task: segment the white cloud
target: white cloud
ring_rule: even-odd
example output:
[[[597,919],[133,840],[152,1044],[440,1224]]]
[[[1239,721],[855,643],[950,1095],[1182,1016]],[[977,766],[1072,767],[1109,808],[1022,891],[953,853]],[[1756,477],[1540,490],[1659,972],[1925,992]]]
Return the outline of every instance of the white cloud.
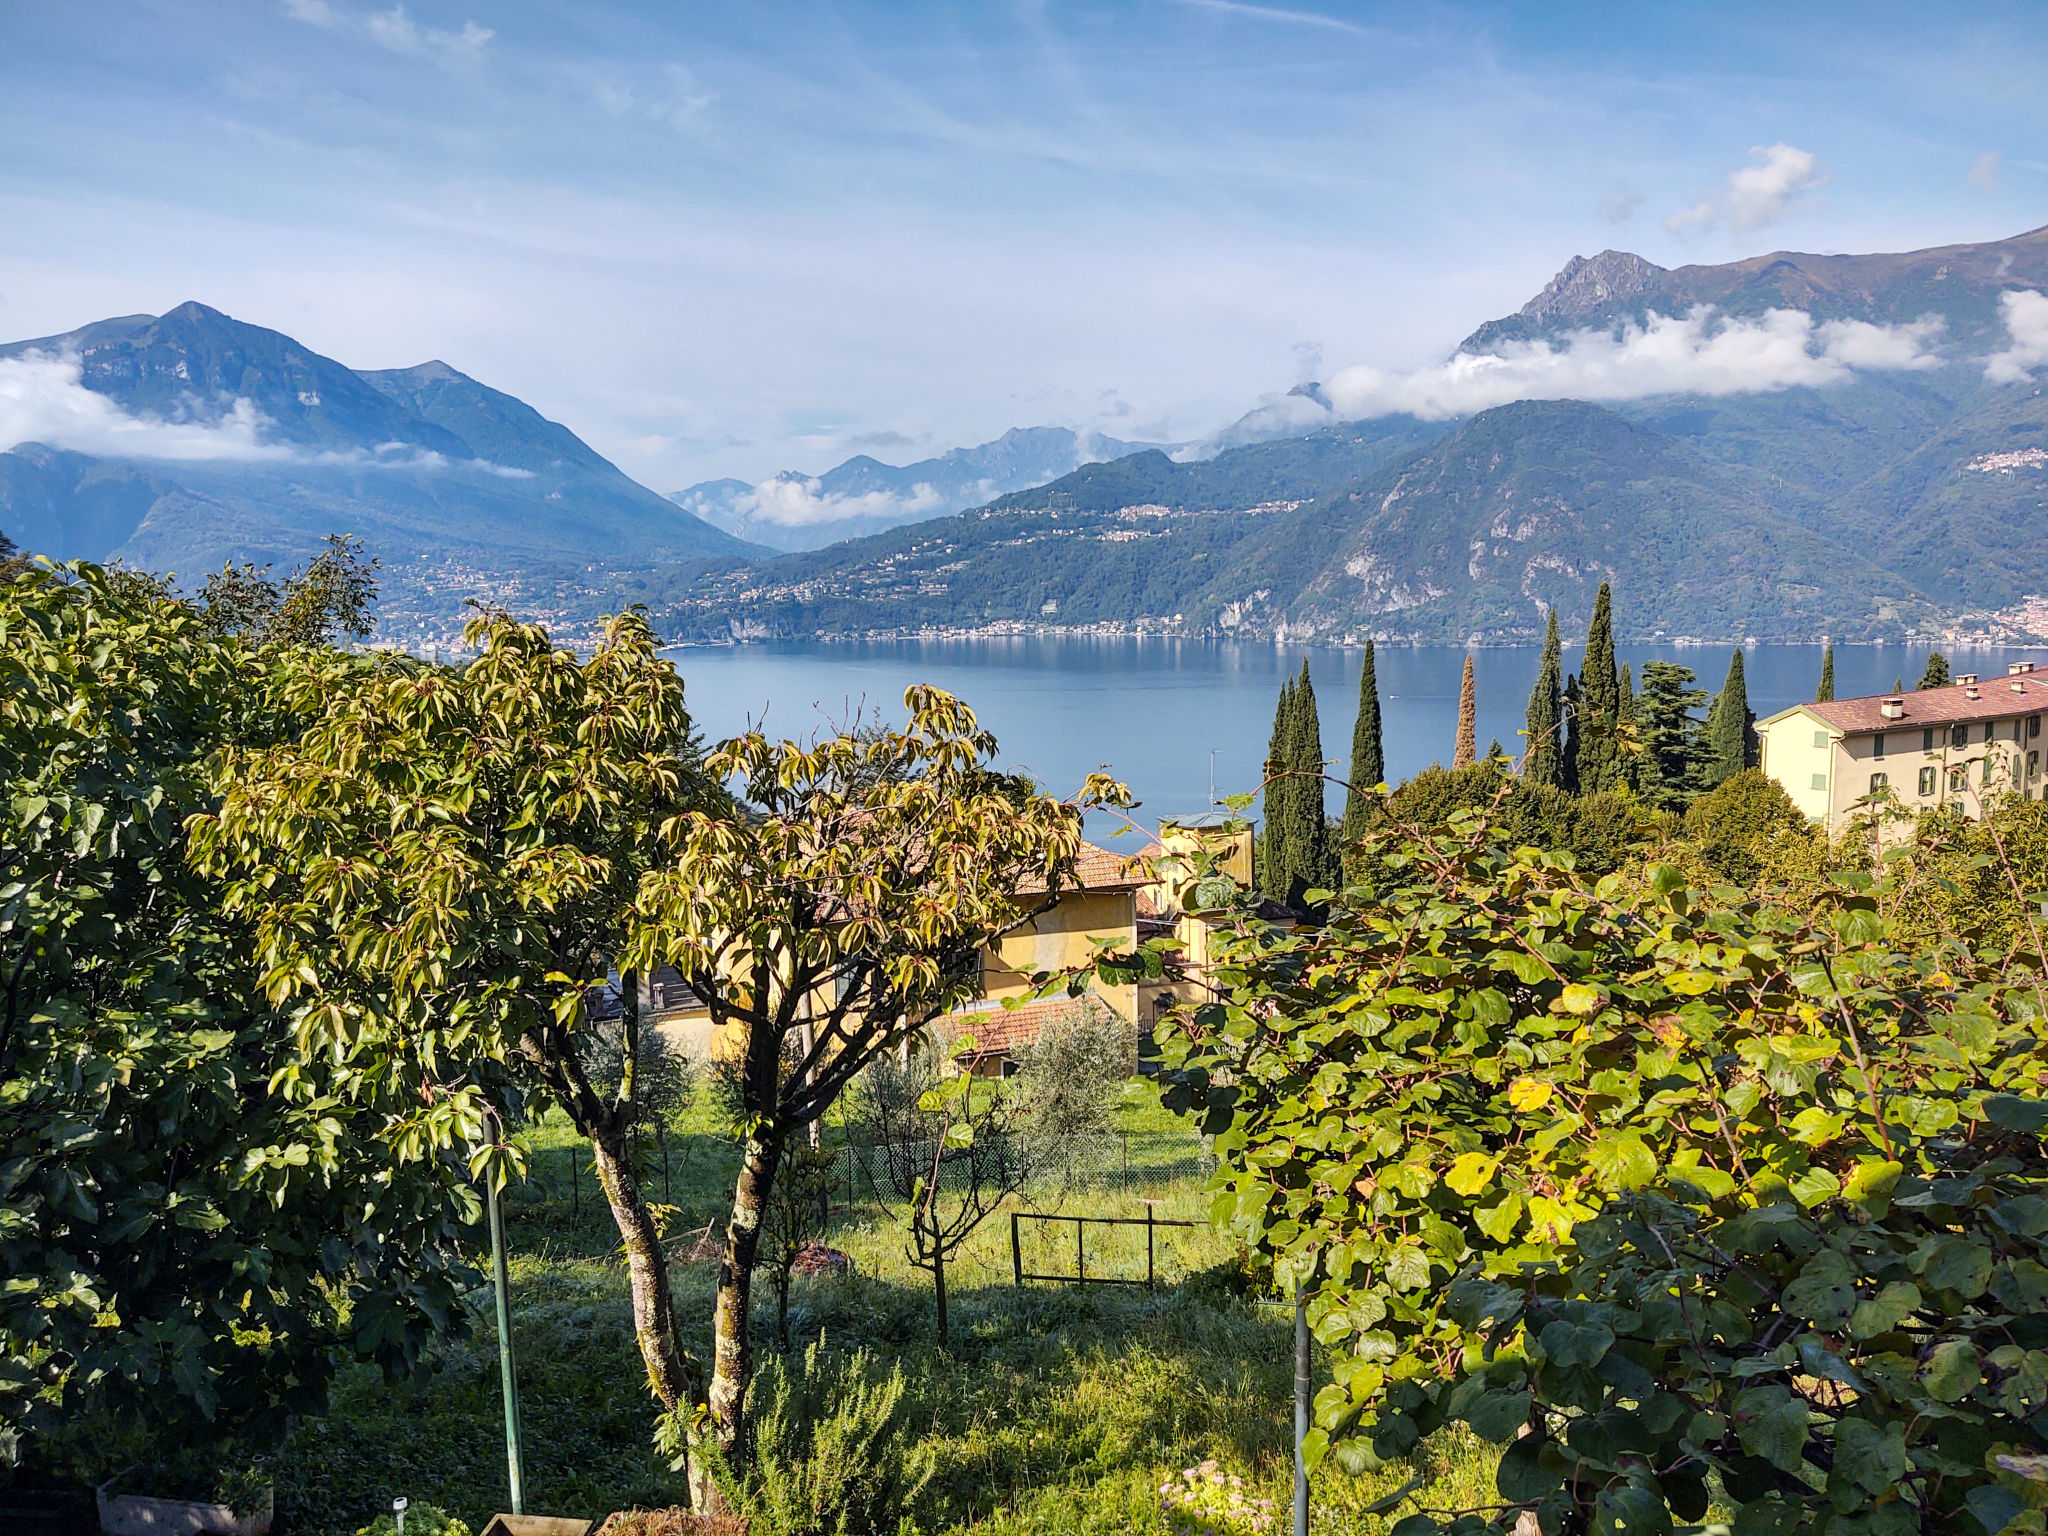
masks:
[[[762,482],[740,500],[738,511],[748,512],[762,521],[784,527],[812,526],[868,517],[916,517],[935,512],[947,505],[944,499],[930,484],[918,483],[908,497],[884,490],[854,495],[821,492],[821,481],[790,473]]]
[[[2048,297],[2036,290],[2010,290],[2001,295],[2001,309],[2012,345],[1987,359],[1985,373],[1987,380],[1999,383],[2025,382],[2031,378],[2033,369],[2048,365]]]
[[[1966,178],[1971,184],[1990,190],[1998,189],[2001,164],[2001,152],[1993,150],[1985,152],[1977,156]]]
[[[1613,188],[1601,201],[1600,208],[1603,217],[1612,223],[1628,222],[1645,201],[1644,194],[1628,185],[1620,184]]]
[[[1774,223],[1808,194],[1828,184],[1829,174],[1812,152],[1783,143],[1752,148],[1753,163],[1730,172],[1724,194],[1718,202],[1708,198],[1665,218],[1664,224],[1672,234],[1682,234],[1724,221],[1732,231],[1749,231]]]
[[[358,30],[380,46],[407,56],[435,59],[445,64],[474,59],[495,34],[493,30],[468,20],[456,31],[420,26],[399,3],[387,10],[358,14],[337,8],[327,0],[282,0],[283,10],[294,19],[329,30]]]
[[[1325,382],[1324,390],[1339,420],[1408,413],[1424,419],[1450,419],[1525,399],[1574,399],[1609,402],[1680,393],[1722,395],[1841,383],[1858,371],[1932,367],[1939,361],[1927,348],[1941,328],[1937,320],[1892,327],[1847,320],[1816,325],[1809,314],[1775,309],[1758,318],[1720,318],[1705,305],[1682,317],[1652,315],[1644,326],[1628,325],[1620,334],[1591,330],[1571,334],[1558,345],[1540,341],[1510,345],[1493,354],[1459,355],[1441,364],[1407,373],[1385,373],[1362,365],[1344,369]]]
[[[110,398],[82,387],[79,360],[34,353],[0,360],[0,452],[29,441],[99,456],[180,461],[289,459],[290,447],[261,442],[263,419],[247,398],[235,400],[227,411],[212,421],[170,421],[127,414]]]
[[[1178,0],[1181,4],[1197,9],[1255,20],[1342,31],[1366,36],[1367,29],[1347,20],[1317,12],[1246,3],[1242,0]]]

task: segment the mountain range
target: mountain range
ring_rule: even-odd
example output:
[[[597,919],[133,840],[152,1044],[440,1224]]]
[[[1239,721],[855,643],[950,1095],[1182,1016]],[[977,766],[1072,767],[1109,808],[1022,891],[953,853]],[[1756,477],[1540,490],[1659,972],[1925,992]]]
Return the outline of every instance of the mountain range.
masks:
[[[1021,629],[1152,630],[1195,636],[1517,642],[1539,634],[1547,608],[1580,625],[1601,579],[1615,581],[1624,636],[1878,639],[1961,633],[2035,635],[2048,607],[2048,550],[2038,535],[2048,508],[2048,228],[2003,241],[1873,257],[1777,253],[1725,265],[1664,269],[1624,251],[1574,259],[1521,310],[1478,327],[1446,364],[1360,408],[1357,369],[1270,399],[1198,448],[1160,449],[1040,427],[898,468],[862,455],[822,475],[708,482],[664,498],[623,474],[565,427],[444,364],[361,372],[196,303],[0,347],[12,422],[53,423],[0,453],[0,530],[40,554],[122,559],[192,579],[226,560],[293,561],[331,532],[358,533],[384,561],[383,634],[400,642],[444,638],[469,599],[498,600],[575,635],[597,615],[640,600],[678,640]],[[1610,375],[1646,343],[1654,365],[1675,336],[1692,367],[1619,389]],[[1495,409],[1470,386],[1536,367]],[[1740,375],[1761,356],[1777,374]]]
[[[895,468],[866,455],[857,455],[815,477],[788,470],[758,484],[733,478],[703,482],[669,494],[669,499],[709,523],[739,537],[785,552],[811,549],[958,512],[1015,491],[1041,485],[1088,463],[1119,458],[1149,447],[1064,427],[1014,428],[995,440]]]

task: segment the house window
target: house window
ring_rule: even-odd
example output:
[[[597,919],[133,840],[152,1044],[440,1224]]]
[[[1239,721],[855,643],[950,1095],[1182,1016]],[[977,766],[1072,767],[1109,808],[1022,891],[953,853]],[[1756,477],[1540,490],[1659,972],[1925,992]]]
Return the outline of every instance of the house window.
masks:
[[[2041,733],[2041,716],[2037,714],[2028,718],[2027,723],[2027,736],[2029,740],[2038,738]]]
[[[1968,724],[1958,724],[1952,728],[1950,741],[1952,747],[1960,748],[1968,745]]]
[[[1967,765],[1957,765],[1948,770],[1948,790],[1953,793],[1961,793],[1967,788]]]
[[[1825,790],[1827,786],[1827,774],[1823,773],[1814,773],[1811,777],[1811,788],[1818,790]]]
[[[1888,788],[1888,774],[1884,772],[1875,772],[1870,775],[1869,790],[1870,794],[1876,794]]]
[[[1984,728],[1984,742],[1988,745],[1994,740],[1995,734],[1995,724],[1992,722],[1986,722]]]
[[[2026,755],[2026,765],[2025,770],[2027,778],[2033,778],[2038,773],[2038,763],[2039,755],[2038,750],[2029,750]]]
[[[1980,784],[1987,788],[1993,783],[1995,760],[1987,756],[1982,762]]]
[[[1923,729],[1923,751],[1931,753],[1935,750],[1935,731],[1930,727]]]
[[[1828,733],[1824,730],[1815,730],[1813,744],[1817,748],[1826,748],[1829,743]]]
[[[1924,766],[1919,770],[1917,792],[1920,797],[1927,797],[1935,794],[1937,782],[1937,770],[1932,766]]]
[[[1881,759],[1886,756],[1886,733],[1880,731],[1873,736],[1873,757]]]

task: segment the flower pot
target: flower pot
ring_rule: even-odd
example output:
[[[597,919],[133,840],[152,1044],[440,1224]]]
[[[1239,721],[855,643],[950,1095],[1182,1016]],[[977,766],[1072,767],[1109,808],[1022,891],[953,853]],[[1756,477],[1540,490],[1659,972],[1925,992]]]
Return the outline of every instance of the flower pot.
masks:
[[[265,1488],[260,1508],[240,1517],[228,1506],[211,1502],[156,1498],[116,1491],[116,1479],[111,1479],[98,1488],[99,1525],[105,1536],[267,1536],[273,1520],[274,1490]]]

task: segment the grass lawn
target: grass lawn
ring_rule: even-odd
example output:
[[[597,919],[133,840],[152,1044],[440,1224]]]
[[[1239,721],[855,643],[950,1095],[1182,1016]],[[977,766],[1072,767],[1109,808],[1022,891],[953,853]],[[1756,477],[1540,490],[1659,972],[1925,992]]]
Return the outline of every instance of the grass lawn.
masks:
[[[1013,1283],[1008,1219],[989,1219],[949,1271],[953,1349],[935,1347],[930,1277],[908,1265],[888,1211],[856,1208],[837,1219],[830,1241],[856,1260],[854,1277],[798,1284],[791,1303],[794,1348],[816,1341],[901,1364],[907,1385],[902,1409],[934,1464],[934,1476],[905,1518],[907,1530],[1000,1533],[1165,1532],[1157,1489],[1182,1469],[1213,1457],[1274,1503],[1276,1532],[1286,1530],[1291,1476],[1291,1314],[1232,1292],[1229,1245],[1205,1225],[1155,1231],[1159,1288]],[[507,1201],[529,1511],[598,1517],[615,1508],[681,1502],[681,1487],[650,1446],[651,1402],[633,1339],[617,1238],[588,1173],[588,1152],[558,1120],[526,1129],[532,1175]],[[366,1371],[346,1378],[329,1420],[300,1429],[280,1471],[280,1533],[352,1532],[403,1495],[457,1512],[475,1528],[505,1503],[506,1474],[495,1334],[481,1304],[475,1334],[438,1352],[433,1375],[393,1385]],[[1313,1530],[1383,1533],[1388,1521],[1361,1513],[1369,1501],[1420,1470],[1430,1474],[1429,1502],[1438,1507],[1489,1502],[1494,1451],[1451,1433],[1420,1448],[1417,1464],[1353,1480],[1331,1468],[1315,1478]],[[667,1138],[671,1236],[703,1227],[728,1211],[737,1149],[697,1111]],[[1208,1203],[1195,1180],[1069,1195],[1040,1206],[1079,1215],[1142,1214],[1149,1193],[1158,1216],[1202,1220]],[[694,1352],[709,1357],[710,1265],[676,1266],[678,1305]],[[1089,1229],[1089,1271],[1144,1274],[1144,1229]],[[1133,1084],[1115,1113],[1119,1130],[1187,1133],[1144,1083]],[[1053,1224],[1026,1249],[1026,1268],[1073,1270],[1072,1228]],[[772,1288],[756,1282],[762,1355],[774,1353]],[[661,1156],[652,1155],[650,1189],[663,1190]],[[572,1196],[570,1155],[581,1157]]]

